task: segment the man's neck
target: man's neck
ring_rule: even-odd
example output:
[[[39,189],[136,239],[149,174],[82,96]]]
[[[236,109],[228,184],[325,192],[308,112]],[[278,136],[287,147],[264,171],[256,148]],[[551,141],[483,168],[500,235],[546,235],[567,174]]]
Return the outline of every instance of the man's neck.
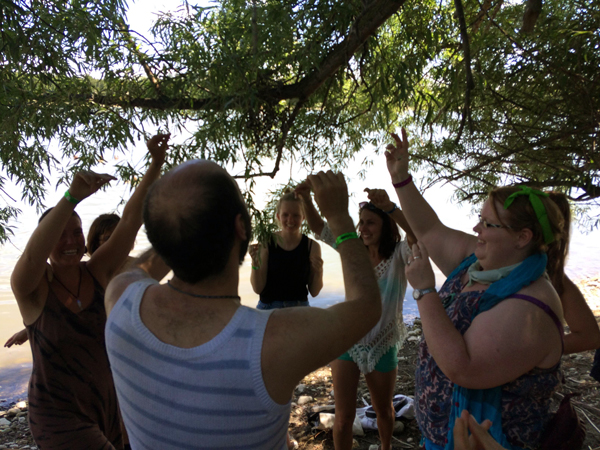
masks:
[[[221,274],[204,279],[196,283],[188,283],[174,276],[169,282],[175,289],[192,297],[202,298],[203,296],[208,297],[234,297],[238,296],[239,278],[239,269],[236,265],[235,269],[229,268],[222,272]]]

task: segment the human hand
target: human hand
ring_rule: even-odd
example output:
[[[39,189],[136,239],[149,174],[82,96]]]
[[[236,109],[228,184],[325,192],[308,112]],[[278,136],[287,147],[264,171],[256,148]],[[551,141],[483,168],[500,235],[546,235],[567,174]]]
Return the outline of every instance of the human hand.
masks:
[[[419,241],[412,246],[412,256],[409,256],[405,269],[405,273],[408,281],[414,289],[426,289],[435,286],[435,276],[431,265],[426,247],[422,242]]]
[[[454,436],[455,450],[506,450],[502,446],[495,441],[489,433],[489,430],[492,425],[492,421],[485,420],[480,424],[471,416],[467,410],[463,410],[460,417],[456,419],[453,431]],[[466,428],[471,432],[470,437]]]
[[[330,223],[339,219],[343,220],[347,219],[351,220],[348,211],[348,189],[342,173],[333,173],[331,170],[326,173],[322,171],[315,175],[309,175],[306,182],[308,182],[315,195],[315,199],[321,212]]]
[[[373,189],[365,188],[364,191],[368,193],[368,198],[374,206],[382,210],[387,212],[391,211],[394,207],[394,203],[390,200],[388,195],[386,191],[382,189]]]
[[[253,266],[257,266],[258,256],[259,254],[260,244],[256,243],[257,244],[251,244],[248,251],[251,257],[252,263]]]
[[[302,202],[312,202],[311,192],[311,188],[309,182],[305,181],[301,183],[294,189],[294,194],[296,198],[300,198]]]
[[[158,133],[147,141],[147,147],[152,157],[153,162],[162,166],[165,160],[166,152],[169,147],[168,142],[170,138],[170,133],[166,134],[162,134]]]
[[[68,190],[71,196],[80,201],[88,197],[94,193],[107,183],[116,179],[115,177],[107,174],[100,174],[90,171],[82,171],[75,174],[74,178]]]
[[[401,129],[402,137],[401,139],[396,133],[389,133],[396,143],[387,145],[385,154],[387,167],[392,179],[392,183],[397,183],[405,180],[408,176],[408,170],[409,154],[408,152],[409,144],[406,131],[404,128]]]
[[[24,329],[16,333],[8,339],[4,345],[5,347],[9,348],[13,345],[21,345],[27,341],[28,337],[26,329]]]

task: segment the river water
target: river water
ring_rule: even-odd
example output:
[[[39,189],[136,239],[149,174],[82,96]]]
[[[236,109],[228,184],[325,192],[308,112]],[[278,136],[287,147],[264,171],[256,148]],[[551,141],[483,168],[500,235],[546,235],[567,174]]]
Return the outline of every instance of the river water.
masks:
[[[10,287],[9,279],[15,263],[37,223],[38,213],[32,208],[23,208],[23,212],[17,224],[12,242],[0,247],[0,343],[4,343],[13,334],[24,327]],[[18,399],[26,397],[26,387],[31,368],[31,352],[27,343],[22,346],[14,346],[10,349],[0,348],[0,407]],[[566,269],[569,276],[574,279],[600,274],[600,231],[585,234],[575,227],[572,237],[571,252]],[[450,192],[442,188],[427,191],[425,197],[448,226],[469,232],[476,221],[476,213],[468,206],[457,205],[449,201]],[[324,287],[318,297],[310,300],[313,306],[327,307],[344,300],[344,291],[341,267],[338,254],[326,245],[322,244],[324,264]],[[97,215],[105,212],[122,211],[121,199],[129,197],[129,188],[121,184],[117,184],[83,202],[77,209],[82,219],[85,234],[91,223]],[[247,260],[241,267],[239,294],[244,305],[255,306],[259,297],[253,292],[249,281],[251,268]],[[356,221],[357,202],[365,200],[364,187],[386,187],[388,178],[384,174],[372,179],[386,181],[384,186],[359,180],[352,182],[350,207]],[[404,320],[410,323],[418,314],[416,303],[412,298],[412,289],[409,285],[404,304]],[[138,235],[133,255],[140,253],[149,245],[142,229]],[[64,191],[64,187],[48,197],[47,204],[51,205],[56,203]],[[436,275],[439,288],[444,280],[439,270]]]

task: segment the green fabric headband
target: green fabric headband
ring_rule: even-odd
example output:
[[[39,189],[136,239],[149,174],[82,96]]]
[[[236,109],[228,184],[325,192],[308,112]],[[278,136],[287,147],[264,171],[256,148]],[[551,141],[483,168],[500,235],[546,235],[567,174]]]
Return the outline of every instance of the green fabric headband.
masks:
[[[525,186],[519,186],[521,190],[513,193],[507,199],[504,204],[504,209],[508,209],[513,202],[518,196],[527,195],[532,206],[536,214],[538,221],[541,225],[545,243],[549,244],[555,240],[554,235],[552,232],[546,209],[540,197],[547,197],[550,195],[544,192]]]

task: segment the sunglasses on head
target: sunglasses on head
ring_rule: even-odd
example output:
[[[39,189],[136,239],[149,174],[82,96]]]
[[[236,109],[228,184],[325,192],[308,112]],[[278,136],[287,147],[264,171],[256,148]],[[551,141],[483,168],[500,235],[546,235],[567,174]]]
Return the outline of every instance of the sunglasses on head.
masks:
[[[359,203],[359,208],[362,209],[366,209],[364,208],[374,211],[380,209],[378,208],[370,202],[366,202],[364,201]]]

